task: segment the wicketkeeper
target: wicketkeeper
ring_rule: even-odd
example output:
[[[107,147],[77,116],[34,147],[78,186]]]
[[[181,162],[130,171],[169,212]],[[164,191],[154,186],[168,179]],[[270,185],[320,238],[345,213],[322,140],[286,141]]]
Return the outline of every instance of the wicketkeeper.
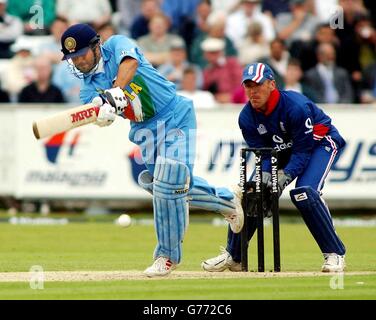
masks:
[[[285,187],[296,179],[295,188],[290,191],[291,200],[299,211],[302,217],[324,256],[323,272],[339,272],[345,269],[345,247],[335,231],[329,210],[321,196],[325,180],[332,166],[337,160],[345,145],[345,141],[331,122],[330,118],[308,98],[298,92],[278,90],[272,70],[267,64],[259,63],[247,65],[243,72],[242,83],[249,101],[242,110],[239,117],[239,126],[246,142],[250,148],[272,147],[278,151],[279,164],[282,168],[278,171],[279,195],[283,192]],[[223,271],[227,269],[234,271],[241,271],[241,247],[240,234],[235,234],[229,229],[226,249],[223,248],[219,256],[202,262],[202,267],[208,271]],[[271,171],[270,158],[265,158],[262,166],[263,184],[270,185]],[[249,240],[257,228],[257,218],[249,216]],[[264,202],[265,215],[268,211],[268,204]]]

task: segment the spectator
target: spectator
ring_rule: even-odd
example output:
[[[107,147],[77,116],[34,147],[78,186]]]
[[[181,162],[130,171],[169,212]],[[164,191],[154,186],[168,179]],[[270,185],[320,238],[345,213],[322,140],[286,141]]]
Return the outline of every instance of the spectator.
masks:
[[[262,26],[259,22],[254,22],[249,25],[247,37],[240,42],[239,49],[239,53],[238,55],[240,63],[244,66],[250,63],[257,61],[266,55],[269,56],[270,54],[270,47],[268,43],[263,36]]]
[[[278,87],[283,87],[284,85],[283,79],[286,73],[287,69],[287,65],[290,58],[290,55],[286,48],[284,43],[281,39],[275,38],[270,44],[270,56],[259,60],[269,65],[274,73],[274,77]]]
[[[361,103],[376,103],[376,63],[373,63],[364,69],[362,79],[362,84],[360,100]]]
[[[199,33],[195,38],[192,44],[190,51],[190,60],[194,63],[203,68],[207,66],[207,61],[204,56],[204,53],[201,46],[202,42],[208,37],[222,39],[225,43],[225,56],[237,56],[237,51],[234,46],[232,42],[225,34],[226,20],[226,15],[222,12],[218,11],[210,14],[207,21],[209,28],[208,33]]]
[[[197,68],[190,66],[184,69],[183,74],[181,85],[181,89],[177,93],[192,100],[194,105],[196,109],[198,108],[207,109],[211,109],[216,107],[216,102],[214,96],[211,92],[198,89],[197,84],[198,81],[197,76]]]
[[[232,98],[233,93],[238,87],[241,80],[241,76],[242,68],[236,57],[225,57],[224,53],[225,43],[223,39],[213,38],[207,38],[202,43],[202,48],[204,52],[204,55],[208,62],[208,66],[203,70],[204,82],[203,89],[212,92],[219,103],[230,103]]]
[[[211,1],[209,0],[202,0],[198,5],[196,11],[196,16],[195,29],[196,27],[195,33],[195,37],[201,34],[201,33],[206,34],[209,32],[209,28],[208,19],[212,10]]]
[[[152,17],[161,12],[160,5],[158,0],[142,0],[141,3],[140,14],[135,17],[131,24],[130,29],[130,34],[132,38],[137,40],[139,38],[146,35],[150,32],[149,28],[149,24]]]
[[[339,50],[339,41],[335,34],[335,30],[331,28],[329,24],[324,23],[319,25],[316,29],[314,39],[308,42],[300,43],[297,45],[293,45],[290,49],[291,56],[298,59],[301,63],[301,66],[304,72],[314,67],[317,63],[317,48],[320,44],[324,43],[328,43],[332,44],[335,48],[337,53]]]
[[[6,90],[1,89],[1,84],[0,86],[0,103],[8,103],[10,102],[10,98],[8,92],[4,91]]]
[[[102,42],[104,42],[112,36],[116,34],[117,34],[116,30],[114,25],[110,23],[105,23],[107,24],[102,25],[97,31],[100,36]]]
[[[305,42],[311,40],[319,21],[311,12],[312,9],[310,0],[289,0],[290,7],[291,13],[281,13],[277,15],[276,20],[276,28],[278,37],[285,41],[288,48],[294,41]]]
[[[238,0],[208,0],[210,1],[212,6],[213,12],[220,11],[224,12],[227,14],[229,14],[233,12],[238,9],[240,5],[239,6],[240,1]]]
[[[0,0],[0,59],[7,59],[12,57],[12,53],[10,47],[23,32],[23,26],[22,22],[19,18],[6,13],[7,5],[7,0]]]
[[[369,15],[361,15],[357,17],[355,24],[355,31],[357,43],[357,47],[359,48],[359,60],[362,71],[368,66],[374,63],[376,59],[376,32],[373,26]]]
[[[61,47],[60,40],[63,33],[68,26],[68,24],[66,20],[62,18],[58,17],[54,21],[51,26],[51,31],[53,38],[50,42],[43,44],[39,49],[40,54],[51,61],[55,64],[59,64],[64,56],[61,51]]]
[[[278,14],[282,13],[286,13],[290,12],[290,8],[288,4],[288,0],[263,0],[262,3],[262,11],[266,14],[275,18]]]
[[[161,8],[164,13],[169,17],[171,22],[172,32],[179,34],[183,38],[189,48],[194,37],[195,21],[195,17],[196,9],[198,5],[201,0],[186,0],[182,1],[170,0],[163,0]]]
[[[57,6],[56,11],[58,16],[63,18],[67,20],[70,24],[83,23],[87,23],[97,29],[104,24],[109,23],[111,20],[112,9],[109,0],[57,0]]]
[[[7,12],[11,15],[19,17],[22,20],[23,24],[24,33],[28,35],[45,35],[49,34],[50,30],[49,29],[56,17],[55,10],[55,0],[45,0],[41,1],[29,0],[7,0],[8,2]]]
[[[35,72],[32,65],[33,61],[29,44],[22,40],[18,40],[11,46],[11,50],[15,53],[4,70],[4,72],[7,76],[3,78],[3,89],[9,93],[11,101],[15,101],[17,96],[23,87],[31,83],[35,78]]]
[[[60,90],[55,86],[51,84],[51,80],[52,66],[51,62],[47,59],[40,57],[34,61],[34,66],[36,73],[36,78],[34,82],[27,86],[23,88],[19,95],[18,102],[23,103],[60,103],[64,102],[63,96]]]
[[[116,0],[117,12],[117,16],[115,26],[118,30],[120,34],[124,34],[131,37],[130,32],[132,23],[135,17],[138,17],[141,12],[141,2],[143,1],[137,0]]]
[[[167,17],[161,13],[153,16],[149,22],[149,26],[150,32],[146,35],[139,38],[138,41],[139,46],[143,49],[146,58],[156,67],[168,62],[170,58],[170,50],[172,42],[175,41],[182,40],[182,38],[177,35],[168,33],[169,25],[169,21]]]
[[[315,102],[320,103],[353,103],[353,91],[349,76],[346,70],[336,65],[336,54],[333,45],[325,43],[318,46],[317,54],[318,64],[313,68],[307,71],[305,78],[306,84],[314,90],[317,98]]]
[[[176,86],[177,90],[181,89],[181,83],[183,76],[184,71],[189,65],[187,58],[186,47],[184,41],[178,38],[171,42],[170,55],[170,60],[166,63],[162,65],[157,70],[170,81],[174,82]],[[195,65],[195,77],[197,81],[196,87],[201,88],[203,83],[202,73],[199,67]]]
[[[289,90],[293,91],[298,92],[306,96],[313,101],[317,101],[317,98],[313,90],[308,86],[307,86],[301,81],[303,77],[303,72],[300,63],[297,59],[293,58],[289,60],[284,80],[285,85],[284,90]]]
[[[239,9],[233,13],[229,15],[227,20],[226,27],[226,34],[231,40],[234,44],[236,48],[239,48],[241,40],[246,37],[248,27],[251,22],[257,22],[262,25],[263,35],[266,40],[270,41],[275,38],[275,33],[272,19],[267,15],[261,12],[261,0],[241,0],[241,5]]]

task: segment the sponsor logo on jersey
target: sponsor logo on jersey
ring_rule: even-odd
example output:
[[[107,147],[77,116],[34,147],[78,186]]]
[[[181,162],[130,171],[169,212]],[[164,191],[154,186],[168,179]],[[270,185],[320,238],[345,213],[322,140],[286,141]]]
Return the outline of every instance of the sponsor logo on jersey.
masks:
[[[257,129],[260,135],[266,134],[267,132],[267,131],[266,127],[262,124],[260,124]]]

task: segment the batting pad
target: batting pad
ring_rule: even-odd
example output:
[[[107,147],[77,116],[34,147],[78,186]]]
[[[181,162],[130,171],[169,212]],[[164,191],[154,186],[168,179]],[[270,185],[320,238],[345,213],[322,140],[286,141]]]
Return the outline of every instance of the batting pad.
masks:
[[[189,169],[185,164],[158,156],[156,160],[154,173],[153,196],[153,205],[154,215],[158,244],[154,253],[154,258],[161,256],[168,257],[174,263],[180,263],[182,254],[181,245],[188,223],[188,199],[189,181],[190,173]]]
[[[195,176],[192,189],[190,190],[189,195],[190,207],[200,209],[211,211],[225,215],[225,216],[233,213],[235,209],[235,204],[231,201],[234,197],[232,193],[228,189],[224,188],[216,188],[210,185],[209,185],[207,181],[199,177]]]
[[[194,176],[193,188],[189,191],[188,195],[190,208],[201,209],[218,213],[220,213],[225,216],[233,213],[235,206],[231,200],[233,199],[233,194],[228,189],[224,188],[216,188],[208,184],[208,182],[200,177]],[[153,194],[153,178],[148,170],[144,170],[139,174],[138,179],[138,184],[145,190],[152,194]]]
[[[294,204],[300,212],[307,226],[323,253],[335,253],[339,255],[344,255],[346,250],[342,242],[336,233],[329,210],[320,196],[318,192],[309,186],[302,186],[304,187],[299,187],[290,191],[290,196]]]

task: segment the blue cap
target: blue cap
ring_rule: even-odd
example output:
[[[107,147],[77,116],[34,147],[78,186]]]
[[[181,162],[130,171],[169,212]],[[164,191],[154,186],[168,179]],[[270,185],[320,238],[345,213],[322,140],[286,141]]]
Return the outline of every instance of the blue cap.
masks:
[[[274,74],[272,70],[267,64],[261,63],[254,63],[246,66],[243,72],[242,81],[243,84],[245,80],[250,80],[257,83],[261,84],[266,80],[274,80]]]
[[[69,27],[62,35],[61,40],[62,51],[64,55],[63,60],[73,58],[85,54],[92,45],[99,42],[100,38],[96,31],[93,28],[86,24],[76,24]]]

